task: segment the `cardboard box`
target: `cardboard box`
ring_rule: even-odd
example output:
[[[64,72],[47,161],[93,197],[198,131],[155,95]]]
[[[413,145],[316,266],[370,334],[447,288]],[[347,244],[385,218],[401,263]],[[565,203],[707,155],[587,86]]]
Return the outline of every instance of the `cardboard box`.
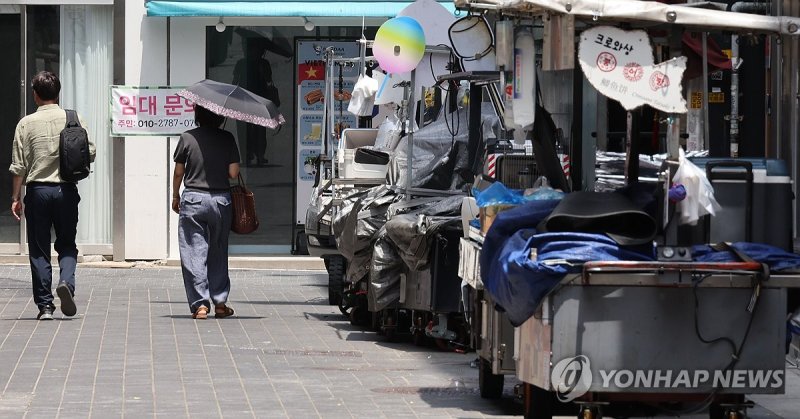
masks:
[[[498,213],[508,209],[514,208],[514,205],[491,205],[479,209],[479,215],[481,226],[481,232],[485,236]]]

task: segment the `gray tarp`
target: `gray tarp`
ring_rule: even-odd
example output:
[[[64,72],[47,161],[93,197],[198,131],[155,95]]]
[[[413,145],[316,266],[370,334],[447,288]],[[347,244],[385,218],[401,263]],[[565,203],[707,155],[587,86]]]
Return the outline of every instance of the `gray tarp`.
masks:
[[[386,221],[386,211],[389,205],[398,198],[387,186],[381,185],[350,196],[344,202],[333,222],[333,230],[337,243],[337,247],[342,254],[349,261],[346,280],[350,282],[356,282],[365,277],[368,271],[372,252],[372,247],[378,232]]]
[[[379,232],[373,251],[369,277],[368,301],[370,311],[381,310],[400,300],[401,275],[411,269],[423,270],[429,263],[429,250],[435,234],[443,227],[452,225],[461,227],[460,216],[452,215],[459,213],[463,197],[456,196],[434,201],[419,199],[420,205],[407,207],[405,213],[394,215]]]
[[[788,35],[800,35],[800,17],[769,16],[713,10],[683,5],[670,5],[653,1],[625,0],[454,0],[457,8],[493,9],[511,12],[537,14],[551,13],[572,15],[580,18],[601,21],[635,21],[682,25],[688,27],[714,29],[736,32],[764,32]]]
[[[471,170],[467,161],[468,123],[468,112],[465,107],[452,114],[441,114],[437,120],[422,128],[413,134],[412,178],[411,187],[444,190],[460,188],[463,183],[473,181],[466,172]],[[408,136],[404,136],[395,149],[391,158],[389,176],[392,184],[402,187],[406,187]],[[482,134],[484,139],[496,138],[499,127],[499,119],[489,103],[483,103],[481,114]],[[459,176],[463,171],[465,176]]]
[[[433,237],[442,227],[456,223],[461,224],[461,217],[454,215],[460,212],[460,207],[463,197],[457,196],[443,200],[454,204],[454,211],[446,211],[452,216],[430,216],[422,214],[403,214],[392,217],[384,226],[389,237],[397,246],[399,254],[410,270],[423,270],[429,266],[429,252]],[[443,214],[435,210],[430,213]]]
[[[391,240],[386,234],[385,228],[382,228],[377,235],[377,239],[374,244],[369,275],[368,302],[368,308],[370,312],[375,312],[387,307],[394,303],[399,301],[400,295],[400,277],[407,271],[400,258],[397,248]]]

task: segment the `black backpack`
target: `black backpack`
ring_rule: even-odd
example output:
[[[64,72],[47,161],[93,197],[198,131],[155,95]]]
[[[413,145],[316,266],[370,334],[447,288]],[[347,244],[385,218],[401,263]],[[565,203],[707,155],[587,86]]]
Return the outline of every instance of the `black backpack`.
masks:
[[[61,180],[71,182],[76,182],[89,176],[90,170],[90,159],[88,135],[87,131],[81,126],[76,113],[74,110],[66,110],[67,120],[64,128],[60,134],[59,152],[60,168],[59,166]]]

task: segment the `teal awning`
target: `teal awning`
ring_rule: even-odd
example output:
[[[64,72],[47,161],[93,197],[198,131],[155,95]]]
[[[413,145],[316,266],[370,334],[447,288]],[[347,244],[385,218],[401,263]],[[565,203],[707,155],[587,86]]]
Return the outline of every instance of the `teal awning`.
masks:
[[[320,17],[393,17],[403,9],[412,3],[412,1],[378,1],[356,0],[342,1],[320,0],[290,1],[276,1],[264,0],[260,1],[192,0],[151,0],[146,2],[147,16],[174,16],[241,17],[283,17],[287,16]],[[438,2],[450,11],[455,12],[454,2],[450,1]]]

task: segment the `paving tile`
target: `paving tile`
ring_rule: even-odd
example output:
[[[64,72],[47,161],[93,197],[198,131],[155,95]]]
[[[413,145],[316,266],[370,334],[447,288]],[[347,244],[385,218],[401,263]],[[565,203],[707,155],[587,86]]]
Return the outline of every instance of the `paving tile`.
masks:
[[[194,321],[189,316],[179,268],[98,269],[78,267],[78,317],[43,323],[31,320],[37,314],[29,294],[30,273],[26,266],[0,266],[0,390],[0,417],[49,418],[99,418],[150,417],[169,419],[204,417],[247,418],[504,418],[522,415],[522,407],[508,396],[499,402],[484,400],[477,395],[477,370],[468,367],[476,354],[446,353],[405,343],[388,343],[374,333],[353,326],[333,307],[326,305],[326,274],[247,270],[233,270],[230,302],[237,311],[237,318]],[[749,417],[760,419],[790,417],[800,410],[800,371],[787,371],[787,395],[754,397],[761,405]],[[458,393],[451,390],[456,385],[462,386]],[[507,379],[507,386],[512,387],[514,379]]]

